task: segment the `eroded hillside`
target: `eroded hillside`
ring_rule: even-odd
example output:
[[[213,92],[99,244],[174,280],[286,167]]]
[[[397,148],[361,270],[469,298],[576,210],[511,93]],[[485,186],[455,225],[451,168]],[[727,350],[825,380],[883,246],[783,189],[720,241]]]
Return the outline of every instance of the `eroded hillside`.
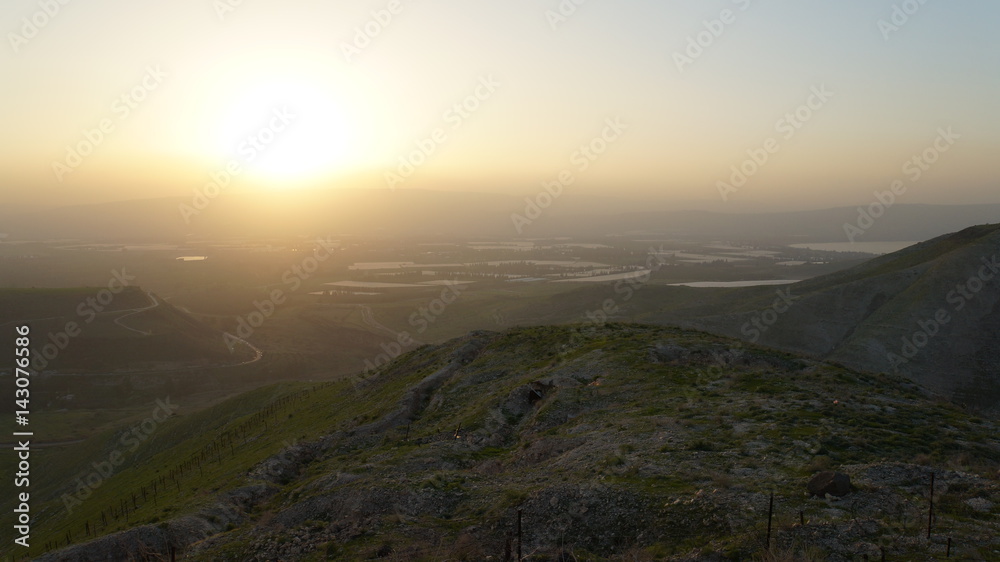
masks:
[[[1000,450],[995,424],[929,397],[902,377],[862,374],[822,362],[751,347],[718,336],[658,327],[610,324],[602,326],[526,328],[502,333],[477,332],[439,346],[423,346],[369,377],[315,388],[268,414],[269,424],[244,428],[256,413],[226,402],[227,413],[202,434],[157,453],[129,474],[131,485],[142,485],[225,434],[238,437],[215,453],[216,462],[190,467],[154,504],[139,502],[129,517],[97,531],[102,537],[46,555],[42,560],[90,560],[132,552],[165,553],[173,546],[186,560],[501,559],[522,511],[523,552],[534,559],[639,557],[643,559],[732,559],[763,554],[770,494],[775,502],[771,550],[830,560],[849,560],[884,549],[896,560],[942,555],[950,536],[954,551],[983,560],[1000,552],[997,472]],[[814,473],[830,468],[851,476],[855,490],[843,498],[807,498],[806,483]],[[925,536],[930,473],[936,473],[936,517],[930,541]],[[106,494],[129,492],[113,476]],[[62,521],[69,529],[85,524],[80,518]],[[99,510],[111,497],[88,500]]]
[[[1000,350],[996,344],[1000,339],[1000,225],[983,225],[946,235],[870,261],[857,267],[775,289],[758,287],[696,295],[689,290],[683,299],[673,287],[648,287],[635,302],[623,306],[623,315],[643,321],[687,325],[810,356],[834,361],[862,371],[898,373],[959,402],[995,410],[1000,407]]]

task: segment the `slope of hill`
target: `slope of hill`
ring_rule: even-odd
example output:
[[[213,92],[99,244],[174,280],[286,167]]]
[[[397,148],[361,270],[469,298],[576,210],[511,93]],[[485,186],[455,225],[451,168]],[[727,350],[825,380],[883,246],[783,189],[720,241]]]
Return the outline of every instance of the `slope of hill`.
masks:
[[[198,321],[162,299],[135,286],[114,287],[115,292],[105,288],[37,289],[0,289],[0,323],[29,325],[32,330],[32,365],[39,371],[53,371],[98,372],[165,369],[212,363],[235,363],[253,358],[254,354],[243,346],[234,346],[232,353],[225,343],[222,333]]]
[[[982,225],[940,237],[870,261],[854,268],[804,281],[778,289],[757,288],[715,293],[706,304],[656,305],[656,299],[664,297],[663,288],[652,287],[643,293],[641,303],[632,308],[635,318],[646,321],[674,322],[736,337],[747,338],[769,346],[835,361],[856,369],[900,373],[955,400],[995,409],[1000,401],[1000,225]]]
[[[36,545],[76,543],[38,557],[42,560],[96,560],[167,556],[171,549],[186,560],[499,559],[518,546],[529,559],[718,560],[770,555],[837,561],[879,556],[911,560],[942,556],[951,537],[953,557],[986,560],[1000,555],[1000,446],[996,425],[946,403],[930,401],[920,388],[895,375],[869,375],[703,333],[640,325],[523,328],[501,333],[479,332],[436,346],[425,346],[404,355],[369,378],[305,387],[262,389],[197,414],[168,419],[127,460],[128,469],[110,476],[67,515],[59,494],[73,494],[75,476],[67,474],[39,500]],[[830,468],[850,475],[854,488],[845,498],[809,498],[805,492],[809,477]],[[66,452],[83,465],[106,458],[115,445],[112,437]],[[936,475],[934,524],[927,539],[927,491],[931,473]],[[771,492],[774,506],[770,549],[765,546]],[[520,513],[522,544],[515,538]]]

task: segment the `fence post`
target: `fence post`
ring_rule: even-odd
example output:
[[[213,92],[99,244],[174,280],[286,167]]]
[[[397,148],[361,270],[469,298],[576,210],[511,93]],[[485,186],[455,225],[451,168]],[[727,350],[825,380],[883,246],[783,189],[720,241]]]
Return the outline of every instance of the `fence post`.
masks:
[[[929,508],[928,518],[927,539],[931,538],[932,527],[934,516],[934,493],[935,473],[931,472],[930,485]]]
[[[766,545],[766,549],[770,550],[770,542],[772,526],[774,495],[773,490],[770,495],[768,515],[767,530]]]
[[[522,559],[522,524],[521,526],[522,518],[522,510],[518,507],[517,514],[517,525],[516,529],[517,535],[517,561],[520,562]]]

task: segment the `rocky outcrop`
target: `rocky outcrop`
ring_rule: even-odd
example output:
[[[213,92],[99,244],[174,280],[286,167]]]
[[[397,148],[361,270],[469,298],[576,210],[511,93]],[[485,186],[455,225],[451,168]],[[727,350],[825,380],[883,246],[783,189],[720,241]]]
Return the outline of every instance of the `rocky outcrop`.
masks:
[[[802,559],[804,547],[819,549],[829,562],[847,562],[891,544],[890,559],[910,560],[942,555],[941,537],[960,538],[963,550],[982,557],[999,550],[1000,436],[995,422],[928,399],[902,377],[858,372],[816,360],[801,359],[717,336],[646,325],[588,326],[566,345],[574,328],[522,328],[502,334],[477,334],[438,346],[426,346],[391,363],[368,383],[374,399],[367,402],[334,386],[320,400],[299,402],[293,422],[274,421],[273,430],[292,422],[296,436],[309,430],[302,417],[322,423],[309,437],[247,467],[248,486],[214,499],[215,508],[157,525],[147,525],[53,553],[46,560],[102,560],[128,553],[161,553],[172,545],[189,560],[420,559],[482,560],[502,553],[521,513],[524,550],[541,559],[638,557],[650,553],[668,560],[751,559],[762,556],[761,541],[774,493],[773,546],[790,559]],[[935,474],[936,526],[929,543],[924,529],[931,472]],[[833,469],[816,477],[804,494],[804,472]]]

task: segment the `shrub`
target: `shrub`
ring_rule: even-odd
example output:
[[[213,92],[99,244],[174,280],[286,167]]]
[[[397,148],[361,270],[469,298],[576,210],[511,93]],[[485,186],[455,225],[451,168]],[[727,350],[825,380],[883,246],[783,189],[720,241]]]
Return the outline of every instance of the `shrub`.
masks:
[[[695,451],[714,451],[714,445],[710,442],[704,439],[696,439],[688,444],[688,449]]]
[[[823,455],[819,455],[814,457],[805,467],[806,472],[810,474],[826,471],[830,469],[832,465],[832,460],[829,456]]]

